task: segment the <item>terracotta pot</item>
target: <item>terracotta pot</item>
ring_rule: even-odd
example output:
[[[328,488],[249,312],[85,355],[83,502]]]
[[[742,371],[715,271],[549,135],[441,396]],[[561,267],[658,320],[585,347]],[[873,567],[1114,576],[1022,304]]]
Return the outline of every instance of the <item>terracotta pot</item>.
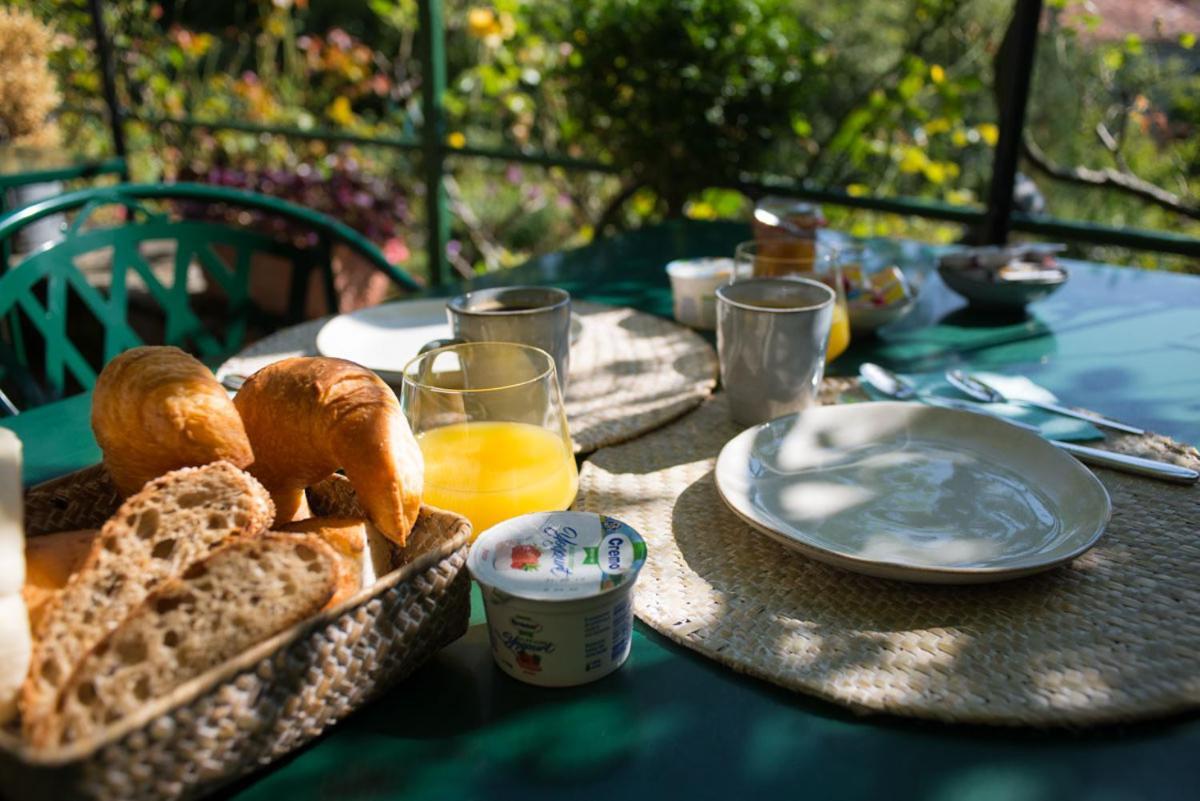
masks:
[[[327,307],[320,273],[316,270],[309,276],[304,315],[306,319],[314,319],[332,313],[343,313],[378,304],[386,298],[390,287],[390,280],[358,252],[342,245],[335,245],[332,254],[332,265],[337,308],[332,310]],[[270,254],[256,253],[252,256],[249,280],[249,294],[252,301],[267,313],[282,316],[288,311],[290,279],[292,267],[290,260]],[[227,248],[215,247],[214,252],[227,264],[232,263],[232,254]],[[210,281],[206,294],[217,294],[223,296],[223,292]]]

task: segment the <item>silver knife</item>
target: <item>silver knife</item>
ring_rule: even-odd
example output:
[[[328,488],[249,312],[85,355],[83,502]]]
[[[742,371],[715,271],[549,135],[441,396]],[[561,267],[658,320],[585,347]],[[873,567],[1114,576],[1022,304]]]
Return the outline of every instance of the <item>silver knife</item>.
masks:
[[[882,394],[900,400],[920,400],[928,404],[986,415],[1037,434],[1048,442],[1086,464],[1182,484],[1195,484],[1200,477],[1197,471],[1169,463],[1117,453],[1047,438],[1034,426],[1021,422],[991,414],[982,407],[956,399],[919,393],[911,383],[895,373],[878,365],[868,362],[860,366],[859,374],[862,381],[870,385]]]
[[[1098,426],[1138,435],[1146,434],[1143,429],[1096,414],[1078,411],[1062,405],[1023,398],[1008,397],[995,387],[977,376],[971,375],[959,370],[950,370],[945,373],[946,381],[969,396],[984,403],[1007,402],[1036,407],[1060,415],[1082,420]]]
[[[1046,441],[1086,464],[1169,481],[1182,484],[1195,484],[1200,477],[1200,472],[1167,462],[1158,461],[1047,438],[1042,435]],[[929,403],[990,416],[1016,426],[1041,435],[1040,430],[1035,426],[990,414],[978,407],[948,398],[927,397],[922,399]]]

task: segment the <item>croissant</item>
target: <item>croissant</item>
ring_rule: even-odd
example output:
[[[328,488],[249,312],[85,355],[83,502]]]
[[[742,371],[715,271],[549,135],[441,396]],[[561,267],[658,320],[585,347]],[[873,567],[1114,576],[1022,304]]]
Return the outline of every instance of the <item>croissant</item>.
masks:
[[[370,521],[387,537],[402,546],[419,513],[424,469],[421,453],[392,389],[370,370],[345,360],[319,357],[295,357],[276,362],[256,372],[243,385],[234,399],[256,457],[248,469],[270,492],[277,508],[276,524],[289,522],[308,513],[303,489],[330,476],[339,468],[344,471]]]
[[[100,373],[92,397],[92,427],[113,483],[122,496],[134,494],[149,481],[175,469],[203,465],[222,460],[244,468],[254,460],[242,421],[227,392],[204,364],[176,347],[149,346],[133,348],[118,355]]]

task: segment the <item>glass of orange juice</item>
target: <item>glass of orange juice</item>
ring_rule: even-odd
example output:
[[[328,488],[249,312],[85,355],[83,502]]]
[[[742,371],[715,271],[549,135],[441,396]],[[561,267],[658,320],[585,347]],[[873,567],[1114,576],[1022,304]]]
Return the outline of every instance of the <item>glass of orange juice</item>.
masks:
[[[432,350],[411,360],[403,371],[400,400],[426,462],[423,502],[464,515],[471,521],[475,537],[497,523],[530,512],[566,510],[574,500],[578,486],[577,469],[553,358],[542,349],[513,343],[481,342],[456,344]]]
[[[836,297],[831,330],[826,352],[826,362],[831,362],[843,353],[850,345],[850,326],[846,294],[837,250],[820,244],[807,251],[781,251],[777,248],[758,242],[750,241],[739,244],[735,250],[736,276],[740,278],[753,277],[781,277],[798,276],[822,281],[834,290]]]

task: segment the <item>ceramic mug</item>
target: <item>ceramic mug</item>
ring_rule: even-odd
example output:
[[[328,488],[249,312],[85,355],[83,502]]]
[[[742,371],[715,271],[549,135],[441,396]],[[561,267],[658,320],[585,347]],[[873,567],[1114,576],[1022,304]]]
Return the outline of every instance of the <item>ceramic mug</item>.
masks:
[[[717,333],[721,380],[729,401],[732,418],[738,425],[753,425],[806,408],[814,403],[824,370],[826,347],[830,333],[836,296],[831,288],[819,281],[794,278],[758,278],[726,285],[717,289]]]
[[[475,290],[451,299],[446,305],[453,338],[430,342],[423,348],[422,353],[438,347],[466,342],[506,342],[527,345],[546,351],[554,360],[561,391],[565,393],[569,366],[571,315],[571,300],[568,291],[551,287],[517,286]]]

